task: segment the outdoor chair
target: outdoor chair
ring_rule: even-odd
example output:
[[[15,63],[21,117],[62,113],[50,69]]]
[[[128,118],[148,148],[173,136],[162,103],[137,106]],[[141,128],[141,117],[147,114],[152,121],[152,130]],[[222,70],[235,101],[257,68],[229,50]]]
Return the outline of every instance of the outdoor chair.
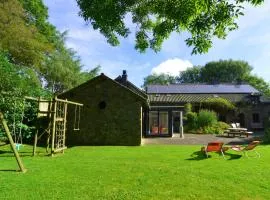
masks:
[[[208,158],[209,155],[207,154],[210,152],[217,152],[221,154],[222,154],[222,155],[225,160],[224,152],[229,149],[227,147],[223,147],[223,144],[225,143],[221,142],[210,142],[206,147],[202,147],[201,150],[204,154],[205,152],[206,157]]]
[[[246,146],[232,146],[231,149],[238,152],[242,152],[247,158],[249,158],[248,151],[254,150],[253,151],[255,152],[256,156],[256,157],[260,158],[260,154],[255,150],[255,147],[259,145],[260,143],[260,141],[254,141],[252,142]]]
[[[231,127],[233,128],[237,128],[236,124],[235,123],[231,123]]]

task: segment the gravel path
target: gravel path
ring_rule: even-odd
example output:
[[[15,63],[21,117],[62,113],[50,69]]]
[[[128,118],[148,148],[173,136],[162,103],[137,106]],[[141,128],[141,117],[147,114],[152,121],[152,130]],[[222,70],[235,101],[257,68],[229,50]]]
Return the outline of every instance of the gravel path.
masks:
[[[169,138],[142,138],[142,145],[182,145],[180,144],[187,145],[207,145],[208,142],[214,141],[218,141],[225,142],[223,143],[229,145],[242,144],[246,144],[254,140],[262,140],[263,136],[263,133],[257,133],[253,135],[248,137],[248,138],[244,136],[238,137],[217,136],[213,135],[191,134],[186,134],[185,133],[184,138],[180,138],[179,134]]]

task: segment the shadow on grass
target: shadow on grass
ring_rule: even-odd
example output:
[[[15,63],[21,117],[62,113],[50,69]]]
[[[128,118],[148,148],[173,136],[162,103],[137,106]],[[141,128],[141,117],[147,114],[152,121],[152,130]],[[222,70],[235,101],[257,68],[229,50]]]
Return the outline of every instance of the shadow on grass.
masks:
[[[0,172],[20,172],[20,170],[8,169],[0,169]]]
[[[204,160],[212,157],[210,154],[207,158],[206,155],[201,151],[197,151],[191,154],[191,158],[185,159],[187,160],[191,160],[195,161]],[[238,159],[242,157],[242,155],[234,154],[226,152],[224,153],[226,160],[233,160]],[[220,155],[220,153],[215,153],[218,154]]]
[[[0,157],[14,157],[14,153],[12,151],[8,150],[0,150]],[[33,157],[32,152],[24,151],[20,151],[18,152],[20,157]],[[35,156],[38,157],[43,157],[50,156],[50,154],[45,152],[37,151]]]

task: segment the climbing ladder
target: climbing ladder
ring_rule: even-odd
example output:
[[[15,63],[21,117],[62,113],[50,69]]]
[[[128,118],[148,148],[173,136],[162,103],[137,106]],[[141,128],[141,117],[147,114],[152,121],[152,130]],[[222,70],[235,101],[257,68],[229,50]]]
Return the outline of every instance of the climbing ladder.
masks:
[[[40,138],[41,138],[43,134],[47,133],[47,153],[51,148],[51,155],[55,155],[54,154],[59,152],[64,153],[64,151],[67,147],[66,148],[65,142],[67,119],[67,108],[68,104],[70,104],[81,107],[83,104],[66,100],[60,99],[59,100],[56,96],[53,100],[46,100],[38,99],[30,97],[25,97],[27,98],[25,99],[38,101],[39,106],[38,117],[46,117],[48,122],[48,126],[47,127],[43,133],[39,134],[38,131],[39,128],[37,126],[37,131],[35,135],[33,151],[33,156],[35,156],[37,143]]]
[[[51,147],[52,145],[51,152],[52,154],[58,152],[63,152],[64,149],[66,149],[65,142],[65,137],[67,117],[67,104],[68,106],[67,100],[61,100],[56,98],[54,104],[54,114],[53,119],[54,117],[53,123],[52,138],[52,142]]]

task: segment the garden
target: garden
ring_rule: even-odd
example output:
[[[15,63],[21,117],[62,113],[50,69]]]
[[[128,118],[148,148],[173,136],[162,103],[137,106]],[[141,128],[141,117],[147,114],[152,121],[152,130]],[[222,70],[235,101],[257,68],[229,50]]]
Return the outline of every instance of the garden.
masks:
[[[261,158],[247,158],[237,153],[228,150],[224,159],[219,154],[211,153],[209,159],[200,154],[200,146],[196,145],[192,146],[182,145],[158,145],[135,147],[103,146],[89,147],[83,146],[70,148],[66,150],[64,155],[52,157],[47,156],[44,148],[38,147],[38,154],[35,158],[31,156],[32,146],[24,145],[20,152],[24,164],[27,169],[27,173],[22,173],[14,171],[17,167],[15,160],[9,148],[9,145],[0,146],[0,176],[1,188],[0,199],[208,199],[269,199],[270,193],[268,187],[270,176],[268,168],[270,160],[270,150],[268,146],[260,145],[256,150],[261,154]]]

